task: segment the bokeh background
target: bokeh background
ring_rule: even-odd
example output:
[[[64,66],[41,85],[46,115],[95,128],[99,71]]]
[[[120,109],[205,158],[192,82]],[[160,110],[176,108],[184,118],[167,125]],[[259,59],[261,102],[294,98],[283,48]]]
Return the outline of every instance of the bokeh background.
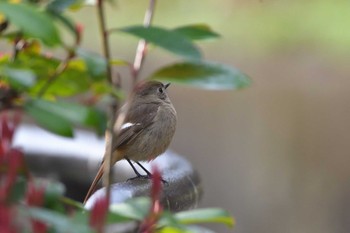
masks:
[[[207,59],[232,65],[250,76],[253,82],[250,88],[237,91],[214,92],[173,85],[170,94],[179,116],[178,128],[171,148],[189,159],[202,176],[205,192],[201,207],[222,207],[230,211],[238,222],[233,232],[242,233],[290,233],[327,233],[331,232],[346,233],[350,232],[350,87],[350,29],[350,1],[346,0],[260,0],[177,0],[173,1],[158,1],[154,24],[170,28],[186,24],[206,23],[222,35],[221,40],[201,42],[200,45]],[[111,28],[142,23],[147,1],[133,0],[121,1],[108,9],[108,23]],[[87,8],[71,15],[85,26],[83,46],[93,51],[101,51],[94,8]],[[137,40],[127,35],[117,34],[112,36],[113,57],[133,60]],[[178,59],[159,49],[151,48],[142,73],[143,78],[161,66],[172,62]],[[222,226],[212,226],[218,232],[232,232]],[[129,77],[124,75],[124,81]]]

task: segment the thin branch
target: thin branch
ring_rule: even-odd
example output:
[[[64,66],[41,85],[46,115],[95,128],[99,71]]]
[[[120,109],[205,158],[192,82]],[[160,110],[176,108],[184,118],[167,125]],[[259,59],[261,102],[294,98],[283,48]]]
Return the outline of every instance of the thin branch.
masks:
[[[106,24],[105,15],[103,4],[104,1],[102,0],[98,0],[97,3],[97,13],[99,22],[99,26],[102,40],[102,44],[103,54],[106,60],[107,64],[106,63],[107,73],[107,77],[110,84],[113,84],[112,75],[112,70],[110,64],[111,57],[110,52],[110,47],[108,37],[108,33],[106,28]]]
[[[144,62],[145,56],[146,55],[147,43],[147,42],[143,39],[139,41],[136,51],[136,53],[133,65],[132,74],[134,84],[135,84],[138,78],[138,76]],[[152,22],[155,9],[156,1],[157,0],[150,0],[148,8],[145,14],[143,25],[146,27],[150,26]]]
[[[37,95],[38,97],[42,97],[48,89],[56,80],[59,76],[61,74],[67,69],[69,62],[73,56],[73,55],[70,51],[69,53],[65,59],[59,64],[53,74],[48,77],[48,80],[47,80],[39,91]]]
[[[107,144],[106,153],[104,172],[103,182],[106,188],[106,195],[108,202],[110,199],[110,189],[112,173],[112,158],[113,154],[112,147],[115,143],[118,132],[114,132],[114,124],[116,117],[116,111],[118,108],[118,103],[116,99],[112,95],[112,102],[110,106],[109,121],[107,130],[110,136],[110,143]],[[108,33],[106,28],[106,24],[103,0],[97,0],[97,14],[99,22],[99,26],[102,40],[102,44],[103,54],[106,60],[106,72],[108,80],[111,86],[114,86],[112,72],[112,68],[110,64],[111,58],[110,51],[110,47],[108,37]]]

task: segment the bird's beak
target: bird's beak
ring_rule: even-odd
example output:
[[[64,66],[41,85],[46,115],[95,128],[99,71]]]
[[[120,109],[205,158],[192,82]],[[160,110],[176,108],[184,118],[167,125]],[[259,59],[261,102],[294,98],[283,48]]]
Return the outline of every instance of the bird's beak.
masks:
[[[168,83],[164,85],[165,87],[166,90],[170,85],[172,83]]]

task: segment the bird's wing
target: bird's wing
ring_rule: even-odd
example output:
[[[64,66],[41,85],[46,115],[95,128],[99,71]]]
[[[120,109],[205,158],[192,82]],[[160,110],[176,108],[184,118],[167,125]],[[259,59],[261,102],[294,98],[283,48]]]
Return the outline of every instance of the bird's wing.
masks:
[[[152,103],[147,104],[143,104],[136,107],[131,108],[127,114],[125,121],[113,147],[113,151],[117,149],[121,149],[125,146],[131,142],[145,129],[155,122],[154,121],[159,109],[159,105]]]

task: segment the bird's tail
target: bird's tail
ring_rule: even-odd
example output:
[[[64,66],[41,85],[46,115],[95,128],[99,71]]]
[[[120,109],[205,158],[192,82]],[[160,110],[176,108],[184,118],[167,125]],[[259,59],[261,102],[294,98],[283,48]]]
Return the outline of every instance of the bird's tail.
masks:
[[[86,195],[83,203],[84,205],[86,202],[90,197],[95,190],[99,181],[100,181],[103,175],[104,171],[104,162],[102,162],[96,175]]]

